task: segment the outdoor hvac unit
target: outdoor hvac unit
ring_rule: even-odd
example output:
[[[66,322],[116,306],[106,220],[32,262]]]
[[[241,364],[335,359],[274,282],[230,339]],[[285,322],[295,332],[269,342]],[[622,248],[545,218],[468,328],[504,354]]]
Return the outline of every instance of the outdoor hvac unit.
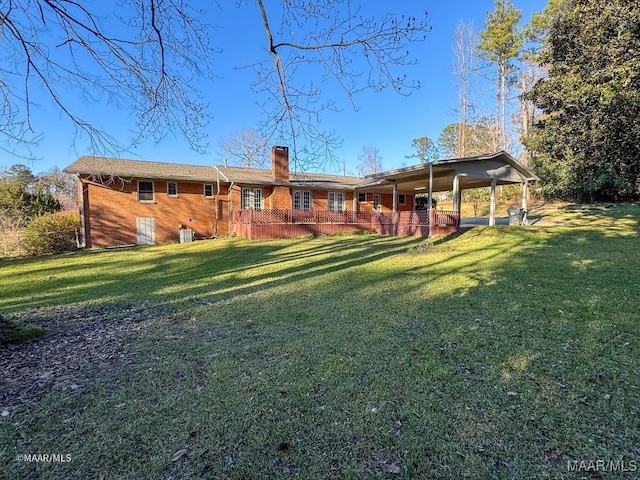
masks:
[[[192,229],[188,229],[182,228],[180,230],[180,243],[185,243],[192,242],[194,239],[194,233]]]

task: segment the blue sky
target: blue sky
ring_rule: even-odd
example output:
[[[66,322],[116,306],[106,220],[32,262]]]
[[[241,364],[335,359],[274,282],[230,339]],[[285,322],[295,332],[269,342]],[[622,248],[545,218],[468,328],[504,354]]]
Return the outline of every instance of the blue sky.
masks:
[[[424,135],[436,140],[444,127],[457,120],[453,110],[456,105],[455,77],[451,74],[453,58],[453,31],[460,20],[474,23],[477,29],[482,29],[487,12],[493,9],[493,0],[397,0],[393,1],[363,0],[364,13],[396,13],[418,14],[427,10],[432,28],[425,41],[412,47],[412,55],[419,60],[418,64],[406,70],[408,77],[420,81],[421,88],[405,98],[390,90],[381,93],[365,92],[355,98],[356,112],[342,92],[325,88],[325,93],[339,104],[341,111],[324,116],[323,123],[342,138],[342,147],[336,151],[337,158],[345,160],[348,172],[354,173],[363,146],[371,145],[378,148],[385,170],[416,162],[404,157],[412,152],[411,140]],[[259,11],[251,0],[243,8],[236,8],[235,4],[211,10],[209,22],[219,26],[212,37],[222,51],[213,58],[213,70],[220,77],[202,86],[212,115],[206,130],[210,146],[206,155],[193,151],[183,139],[169,136],[156,144],[150,140],[121,156],[129,158],[206,165],[222,163],[223,156],[218,146],[219,140],[230,137],[241,128],[255,128],[263,115],[250,86],[255,74],[251,69],[238,68],[269,57],[265,51],[266,42]],[[44,136],[32,153],[38,159],[28,163],[35,172],[45,171],[54,166],[64,168],[80,155],[90,154],[86,140],[74,138],[74,129],[45,100],[41,100],[38,107],[32,109],[33,126]],[[110,125],[109,133],[126,143],[127,130],[134,120],[127,111],[85,101],[78,104],[81,109],[98,110],[104,123]],[[523,11],[523,22],[528,21],[532,13],[543,10],[547,0],[514,0],[514,4]],[[0,167],[26,162],[0,151]],[[485,95],[487,113],[493,112],[493,92],[488,90]]]

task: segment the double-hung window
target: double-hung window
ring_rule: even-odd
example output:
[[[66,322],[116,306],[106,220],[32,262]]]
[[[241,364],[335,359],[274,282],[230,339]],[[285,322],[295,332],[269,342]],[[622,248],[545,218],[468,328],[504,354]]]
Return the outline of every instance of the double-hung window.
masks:
[[[178,190],[177,183],[175,182],[168,182],[167,185],[167,196],[172,197],[177,197],[178,195]]]
[[[310,211],[312,208],[312,201],[311,192],[309,191],[295,190],[293,193],[293,210],[301,210]]]
[[[328,192],[328,211],[345,211],[345,196],[344,192]]]
[[[263,192],[262,188],[242,188],[242,209],[264,209],[264,201]]]
[[[138,181],[138,201],[143,202],[154,202],[154,186],[152,181]]]

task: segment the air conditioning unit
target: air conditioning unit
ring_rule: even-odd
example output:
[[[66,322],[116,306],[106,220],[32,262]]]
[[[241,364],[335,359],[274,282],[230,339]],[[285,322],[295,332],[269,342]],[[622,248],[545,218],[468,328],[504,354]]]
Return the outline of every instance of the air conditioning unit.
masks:
[[[194,239],[194,231],[191,229],[181,228],[180,231],[180,243],[188,243],[193,241]]]

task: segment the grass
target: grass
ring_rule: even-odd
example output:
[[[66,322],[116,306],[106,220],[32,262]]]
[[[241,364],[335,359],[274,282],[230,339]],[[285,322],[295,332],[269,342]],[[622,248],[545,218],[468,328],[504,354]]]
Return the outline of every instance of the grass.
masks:
[[[452,239],[431,240],[372,236],[333,237],[255,242],[240,240],[201,242],[8,261],[0,266],[0,314],[37,320],[70,307],[111,309],[114,322],[127,322],[119,311],[140,304],[154,323],[126,339],[130,361],[112,375],[71,390],[54,389],[38,401],[4,406],[11,414],[0,419],[0,457],[7,478],[327,478],[600,478],[608,473],[569,471],[567,461],[640,461],[640,399],[638,323],[640,315],[640,209],[636,205],[583,209],[568,205],[559,208],[546,205],[533,214],[574,226],[476,228]],[[72,454],[69,463],[28,463],[15,461],[16,455],[27,453]]]
[[[19,325],[12,325],[0,334],[0,347],[11,344],[15,344],[24,342],[42,337],[46,333],[46,329],[38,326],[30,327],[26,327]]]

